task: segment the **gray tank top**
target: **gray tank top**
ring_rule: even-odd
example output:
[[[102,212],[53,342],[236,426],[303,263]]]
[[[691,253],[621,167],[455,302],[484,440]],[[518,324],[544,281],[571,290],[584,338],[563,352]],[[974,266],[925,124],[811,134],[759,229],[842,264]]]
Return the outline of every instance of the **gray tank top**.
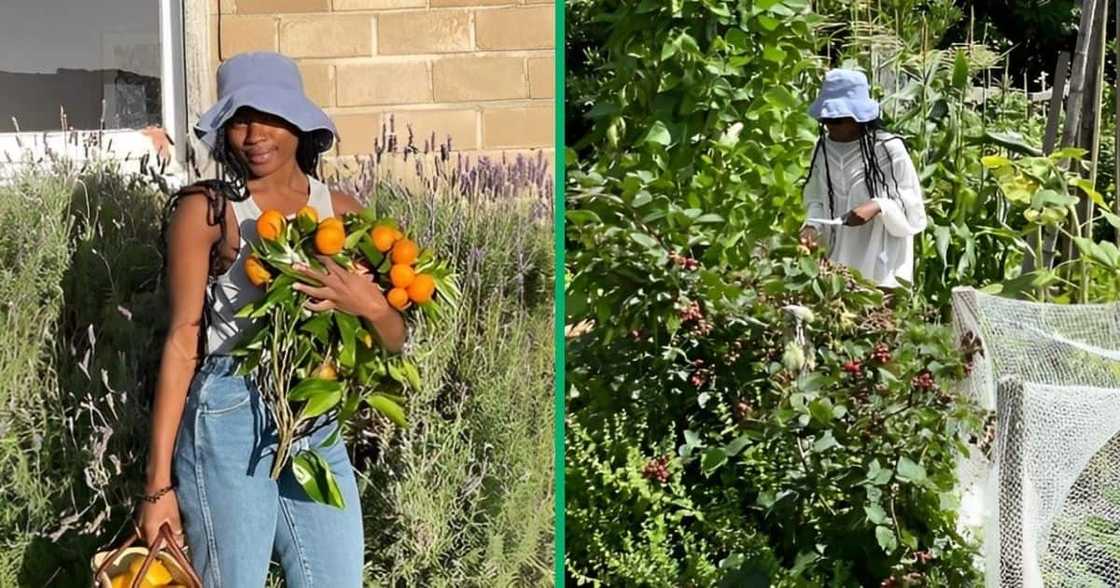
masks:
[[[262,213],[251,197],[241,202],[230,201],[240,233],[239,251],[236,260],[226,272],[209,280],[206,296],[206,310],[208,318],[206,341],[208,355],[228,355],[240,338],[254,323],[253,319],[233,318],[238,309],[263,297],[265,290],[252,285],[245,274],[244,265],[251,251],[249,243],[257,241],[256,221]],[[320,219],[334,217],[330,189],[322,182],[309,176],[310,193],[308,205],[316,209]]]

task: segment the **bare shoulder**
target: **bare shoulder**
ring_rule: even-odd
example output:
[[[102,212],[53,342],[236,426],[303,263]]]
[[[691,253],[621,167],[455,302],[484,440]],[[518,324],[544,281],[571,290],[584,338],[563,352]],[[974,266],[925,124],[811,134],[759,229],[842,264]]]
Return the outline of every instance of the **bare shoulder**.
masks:
[[[332,206],[336,215],[340,216],[347,213],[353,213],[361,211],[364,208],[355,196],[347,192],[336,190],[331,191]]]
[[[176,231],[187,231],[195,235],[206,235],[211,243],[220,237],[220,228],[211,222],[211,203],[212,195],[208,193],[207,188],[200,186],[189,186],[182,189],[177,198],[174,211],[170,219],[170,229]]]

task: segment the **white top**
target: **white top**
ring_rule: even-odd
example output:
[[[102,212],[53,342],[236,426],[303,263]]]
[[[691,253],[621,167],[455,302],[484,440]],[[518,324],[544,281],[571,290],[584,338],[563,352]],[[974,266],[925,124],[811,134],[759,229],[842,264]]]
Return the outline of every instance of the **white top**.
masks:
[[[831,215],[837,219],[869,199],[859,141],[839,142],[826,138],[823,152],[817,154],[810,180],[804,189],[804,200],[807,211],[807,225],[813,225],[820,231],[824,243],[832,243],[828,254],[831,260],[856,270],[881,287],[895,288],[900,286],[899,279],[913,283],[913,238],[927,227],[927,221],[919,178],[902,141],[885,132],[878,132],[875,150],[886,181],[886,187],[877,187],[880,192],[875,200],[882,212],[863,226],[838,226],[812,219],[829,220],[827,180],[831,176],[834,198]]]
[[[250,242],[258,241],[256,222],[262,212],[251,197],[243,201],[230,201],[239,230],[240,240],[237,258],[226,272],[210,280],[207,289],[206,310],[209,322],[206,336],[207,354],[228,355],[236,345],[240,336],[253,325],[254,319],[233,318],[237,311],[245,305],[264,297],[265,289],[252,285],[245,274],[244,264],[251,252]],[[320,220],[334,216],[330,189],[322,182],[308,175],[310,184],[308,205],[316,209]]]

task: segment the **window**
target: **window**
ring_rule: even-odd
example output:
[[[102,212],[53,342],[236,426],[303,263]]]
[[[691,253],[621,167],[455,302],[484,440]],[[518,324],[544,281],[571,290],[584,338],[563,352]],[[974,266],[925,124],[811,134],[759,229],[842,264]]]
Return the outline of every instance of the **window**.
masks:
[[[161,127],[177,145],[183,116],[182,0],[6,0],[0,3],[0,88],[0,151],[9,150],[13,143],[24,145],[50,141],[48,135],[57,134],[62,141],[61,130],[88,131],[108,131],[116,145],[112,151],[137,155],[153,144],[151,127]]]

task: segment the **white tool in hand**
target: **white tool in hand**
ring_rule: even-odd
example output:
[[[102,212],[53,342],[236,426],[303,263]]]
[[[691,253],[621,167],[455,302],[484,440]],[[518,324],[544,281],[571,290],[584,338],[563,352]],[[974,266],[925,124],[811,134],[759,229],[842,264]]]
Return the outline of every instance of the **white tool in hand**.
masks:
[[[814,218],[810,218],[806,220],[806,224],[829,225],[834,225],[838,226],[844,224],[844,219],[842,218],[828,219]]]

